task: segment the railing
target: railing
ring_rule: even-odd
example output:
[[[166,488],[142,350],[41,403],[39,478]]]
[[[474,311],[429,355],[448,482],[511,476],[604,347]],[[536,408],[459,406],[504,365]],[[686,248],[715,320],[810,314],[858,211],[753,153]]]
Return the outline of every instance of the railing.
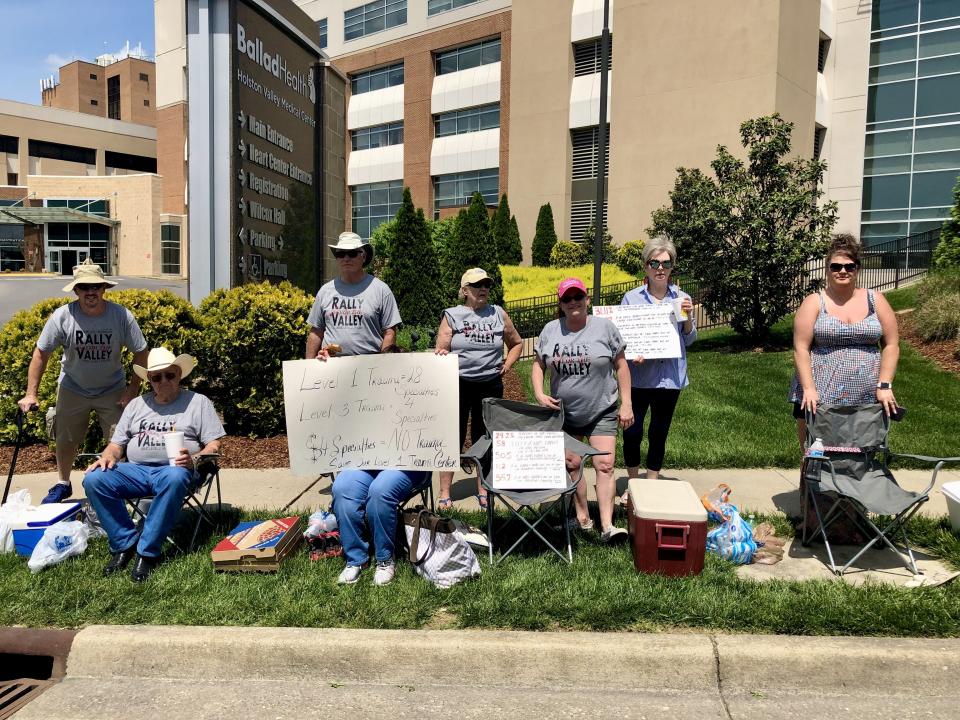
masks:
[[[935,228],[924,232],[868,247],[863,251],[859,279],[859,286],[882,291],[895,288],[927,273],[931,265],[932,254],[939,240],[940,228]],[[546,323],[555,318],[558,304],[556,294],[505,302],[504,307],[524,341],[521,358],[534,357],[533,346],[536,338]],[[702,291],[699,281],[679,273],[671,279],[692,298],[694,303],[694,317],[698,330],[719,327],[727,324],[726,318],[709,316],[701,301]],[[632,281],[601,286],[601,305],[620,304],[623,295],[640,283]],[[826,274],[826,260],[819,256],[808,261],[805,269],[813,279],[823,281]],[[588,293],[592,299],[592,288],[588,288]]]

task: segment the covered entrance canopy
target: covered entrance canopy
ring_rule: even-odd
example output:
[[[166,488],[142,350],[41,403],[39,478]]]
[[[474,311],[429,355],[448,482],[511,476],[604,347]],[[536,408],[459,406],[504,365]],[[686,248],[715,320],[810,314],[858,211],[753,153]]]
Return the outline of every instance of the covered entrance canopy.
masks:
[[[93,223],[113,227],[120,223],[113,219],[67,207],[11,207],[0,207],[0,223],[9,223],[39,225],[50,223]]]
[[[6,269],[24,269],[24,254],[27,250],[23,243],[25,233],[23,228],[31,228],[38,240],[34,252],[41,254],[43,266],[49,271],[70,275],[73,267],[89,257],[109,273],[113,272],[110,249],[111,236],[120,223],[107,215],[106,201],[72,200],[51,200],[43,207],[0,206],[0,238],[20,227],[17,246],[24,248],[23,253],[18,249],[10,248],[2,250],[3,258],[8,260]],[[100,212],[86,212],[93,203],[99,203],[104,209]],[[81,203],[86,210],[68,206]]]

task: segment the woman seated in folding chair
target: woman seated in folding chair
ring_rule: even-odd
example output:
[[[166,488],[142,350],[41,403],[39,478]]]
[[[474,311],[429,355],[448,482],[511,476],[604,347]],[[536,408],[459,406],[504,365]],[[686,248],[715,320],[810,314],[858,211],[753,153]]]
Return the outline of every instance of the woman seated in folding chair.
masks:
[[[185,354],[175,357],[167,348],[160,347],[150,350],[146,367],[134,364],[134,373],[151,384],[152,392],[136,398],[125,407],[112,438],[100,457],[88,467],[83,483],[86,493],[107,535],[112,556],[104,571],[107,576],[122,570],[136,557],[130,576],[136,582],[145,581],[161,561],[162,543],[179,516],[184,500],[199,478],[195,465],[195,456],[218,453],[225,431],[211,401],[205,396],[180,387],[180,383],[196,366],[195,358]],[[137,529],[125,506],[125,500],[154,496],[141,533]],[[183,445],[175,459],[168,459],[164,436],[168,432],[183,432]],[[120,462],[125,452],[127,462]]]
[[[558,286],[558,318],[545,325],[535,345],[536,361],[532,368],[532,383],[538,404],[557,410],[563,404],[565,432],[578,439],[588,438],[589,445],[610,454],[594,457],[602,541],[609,542],[619,536],[626,536],[626,531],[613,526],[615,484],[613,473],[617,427],[630,427],[634,421],[631,396],[631,374],[624,354],[625,344],[619,332],[610,320],[589,315],[589,301],[584,284],[578,278],[566,278]],[[592,530],[594,526],[588,511],[586,485],[581,482],[577,488],[574,502],[580,529]],[[550,396],[543,392],[544,372],[550,368]],[[579,459],[567,456],[567,466],[572,472],[579,467]]]

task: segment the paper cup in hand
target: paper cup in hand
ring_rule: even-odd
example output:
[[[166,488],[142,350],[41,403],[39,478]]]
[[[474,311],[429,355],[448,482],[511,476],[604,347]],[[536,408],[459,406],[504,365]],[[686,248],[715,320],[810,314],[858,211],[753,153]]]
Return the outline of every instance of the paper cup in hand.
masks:
[[[178,431],[174,432],[168,432],[163,435],[167,455],[170,465],[176,465],[176,459],[180,454],[181,449],[184,447],[184,433]]]
[[[674,316],[678,322],[683,322],[687,320],[688,316],[686,312],[682,309],[683,302],[683,298],[677,298],[672,300]]]

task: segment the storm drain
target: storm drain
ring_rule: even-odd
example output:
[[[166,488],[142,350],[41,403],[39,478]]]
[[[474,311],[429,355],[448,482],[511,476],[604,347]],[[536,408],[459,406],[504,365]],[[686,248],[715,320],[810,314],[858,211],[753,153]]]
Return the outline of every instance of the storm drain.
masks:
[[[66,669],[66,660],[76,631],[26,629],[20,628],[1,628],[0,633],[0,720],[8,718],[63,677]]]

